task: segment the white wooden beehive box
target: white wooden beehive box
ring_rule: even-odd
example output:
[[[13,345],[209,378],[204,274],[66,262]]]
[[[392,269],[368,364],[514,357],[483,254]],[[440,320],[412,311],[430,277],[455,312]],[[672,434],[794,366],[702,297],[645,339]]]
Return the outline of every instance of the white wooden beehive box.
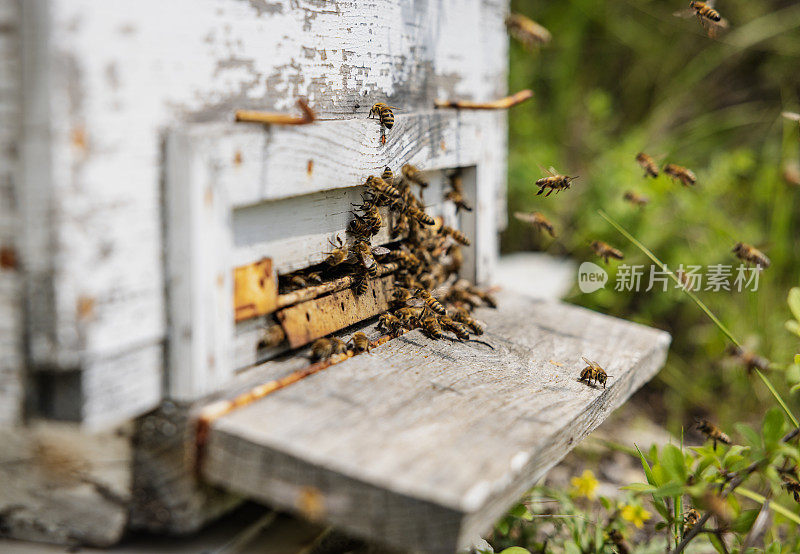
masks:
[[[417,331],[270,395],[206,420],[210,408],[308,365],[307,359],[287,352],[348,324],[373,329],[375,315],[386,308],[386,282],[373,286],[373,301],[356,305],[349,289],[329,293],[324,308],[271,290],[278,276],[319,263],[346,228],[367,176],[410,163],[424,170],[432,185],[424,193],[429,212],[471,236],[462,275],[489,284],[497,257],[497,233],[505,218],[506,113],[433,109],[435,98],[487,101],[506,96],[506,1],[478,0],[296,2],[252,0],[186,0],[107,3],[99,0],[0,0],[0,434],[10,447],[0,455],[0,506],[9,535],[40,540],[110,545],[128,529],[190,533],[246,496],[332,523],[361,536],[398,546],[446,552],[469,543],[518,496],[661,366],[669,339],[665,334],[567,306],[502,296],[500,310],[483,312],[495,350],[432,343]],[[284,127],[233,122],[238,108],[293,113],[299,97],[306,97],[318,117],[312,125]],[[610,366],[616,378],[605,391],[581,388],[568,365],[547,365],[552,358],[574,363],[587,353]],[[237,268],[267,269],[259,283],[266,303],[243,315],[237,309]],[[313,332],[271,351],[259,346],[269,325],[289,326],[305,315]],[[459,213],[443,199],[448,174],[460,170],[474,212]],[[366,115],[378,100],[400,108],[383,144],[380,125]],[[53,460],[68,460],[78,468],[53,478]],[[321,323],[310,319],[326,311],[342,311]],[[374,244],[390,242],[389,232],[381,231]],[[514,439],[502,433],[511,426],[520,430]],[[206,423],[199,442],[197,418]]]

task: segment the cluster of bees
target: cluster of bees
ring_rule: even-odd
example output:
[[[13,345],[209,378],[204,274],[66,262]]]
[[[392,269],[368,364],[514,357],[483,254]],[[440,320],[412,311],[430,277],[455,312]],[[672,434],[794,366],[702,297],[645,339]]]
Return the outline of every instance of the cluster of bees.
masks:
[[[475,307],[485,305],[496,307],[496,301],[490,292],[474,285],[464,279],[454,279],[464,263],[462,247],[471,245],[469,238],[459,230],[439,222],[426,212],[422,199],[411,188],[427,189],[430,184],[422,172],[413,165],[403,165],[399,177],[388,166],[380,176],[370,176],[366,179],[360,204],[354,205],[353,218],[348,225],[349,245],[338,237],[323,263],[328,269],[341,268],[353,277],[353,290],[358,296],[367,292],[370,281],[378,276],[380,266],[387,262],[395,264],[391,309],[379,317],[378,330],[392,337],[418,328],[431,338],[465,341],[484,332],[483,325],[470,315]],[[350,351],[356,354],[369,351],[370,343],[364,333],[355,333],[349,342],[333,337],[320,338],[311,345],[311,358],[321,360]],[[456,211],[471,211],[472,207],[465,197],[461,175],[456,172],[449,177],[450,188],[444,198],[456,205]],[[371,245],[372,238],[384,227],[389,227],[392,248]],[[298,276],[306,283],[316,272],[305,272]],[[389,221],[382,215],[380,207],[388,207]],[[297,275],[288,279],[289,285],[293,284]]]

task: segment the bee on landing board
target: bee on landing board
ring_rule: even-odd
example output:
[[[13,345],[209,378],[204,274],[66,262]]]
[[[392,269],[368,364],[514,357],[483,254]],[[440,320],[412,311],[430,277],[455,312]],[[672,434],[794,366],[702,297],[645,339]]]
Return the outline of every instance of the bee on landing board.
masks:
[[[365,352],[369,353],[371,347],[370,342],[364,332],[358,332],[353,334],[351,338],[351,342],[354,353],[361,353]]]
[[[645,196],[639,194],[633,191],[626,191],[623,196],[624,200],[638,207],[642,207],[646,206],[649,202],[649,198]]]
[[[509,34],[519,41],[527,48],[531,49],[549,43],[552,38],[551,33],[544,27],[525,16],[518,14],[510,14],[505,21]]]
[[[454,320],[467,326],[474,335],[481,335],[485,332],[483,326],[471,316],[470,312],[466,308],[460,307],[455,309],[452,317]]]
[[[346,344],[339,338],[332,337],[330,338],[322,338],[315,340],[311,347],[311,356],[312,360],[324,360],[329,358],[334,355],[346,353],[347,348]]]
[[[695,175],[690,169],[671,163],[664,165],[663,172],[673,179],[680,181],[683,186],[695,186],[697,179]]]
[[[398,109],[380,102],[375,104],[371,107],[368,118],[377,117],[382,127],[389,129],[393,127],[395,120],[393,110]]]
[[[716,38],[720,32],[728,27],[727,21],[721,17],[720,13],[714,9],[714,0],[710,0],[706,2],[693,0],[689,2],[689,8],[685,10],[680,10],[672,14],[678,17],[696,17],[710,38]]]
[[[580,373],[579,381],[584,381],[589,385],[598,384],[602,384],[604,389],[606,388],[606,384],[608,377],[607,373],[605,371],[597,362],[591,361],[584,357],[582,358],[587,365]]]
[[[613,258],[621,261],[624,257],[622,252],[606,243],[598,240],[596,240],[591,242],[590,247],[596,255],[604,259],[605,263],[609,264],[609,258]]]
[[[549,196],[553,192],[557,193],[565,189],[569,189],[572,181],[578,178],[577,176],[569,176],[558,174],[554,168],[550,167],[549,169],[543,171],[548,174],[548,176],[538,179],[535,184],[540,189],[537,193],[537,195],[541,195],[546,189],[549,189],[545,197]]]
[[[762,252],[749,244],[739,242],[734,247],[732,251],[737,257],[748,265],[752,264],[762,269],[769,267],[771,262],[769,258]]]
[[[399,336],[403,330],[403,323],[398,317],[393,314],[386,312],[380,316],[377,327],[380,332],[389,334],[390,336],[395,337]]]
[[[424,289],[416,289],[415,296],[423,301],[426,307],[427,307],[434,312],[441,315],[446,315],[446,310],[442,304],[428,291]]]
[[[534,228],[542,232],[546,232],[553,238],[557,237],[553,225],[544,215],[539,212],[526,213],[520,212],[515,212],[514,217],[518,220],[529,224]]]
[[[642,152],[641,152],[636,155],[636,160],[645,172],[644,176],[645,178],[650,177],[656,178],[659,174],[659,170],[657,165],[654,159],[650,156]]]
[[[705,419],[698,419],[696,423],[697,429],[706,436],[707,440],[712,440],[714,450],[715,450],[718,442],[728,445],[732,444],[732,442],[728,435],[723,432],[715,425]]]

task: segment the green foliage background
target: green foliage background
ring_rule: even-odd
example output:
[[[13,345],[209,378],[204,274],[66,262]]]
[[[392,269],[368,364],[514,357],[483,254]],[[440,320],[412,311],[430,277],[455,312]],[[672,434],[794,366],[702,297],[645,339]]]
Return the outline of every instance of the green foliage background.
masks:
[[[651,263],[596,213],[602,208],[673,268],[682,265],[738,264],[730,251],[738,240],[762,247],[773,263],[763,274],[757,292],[699,292],[699,296],[745,344],[789,371],[788,380],[774,370],[772,378],[787,399],[790,384],[800,379],[800,370],[789,366],[799,343],[783,326],[789,315],[786,299],[789,288],[797,285],[800,271],[800,188],[783,179],[784,166],[797,162],[800,151],[798,125],[780,117],[781,110],[800,111],[800,3],[792,1],[719,1],[716,5],[732,26],[719,40],[710,40],[695,19],[680,19],[671,14],[687,5],[683,1],[583,0],[552,2],[512,1],[512,11],[533,18],[554,33],[550,45],[532,53],[512,39],[509,90],[534,89],[534,99],[512,109],[509,120],[509,214],[517,210],[540,210],[552,220],[560,234],[556,240],[543,237],[512,218],[502,240],[503,251],[538,250],[596,262],[587,245],[595,238],[623,249],[628,264]],[[727,339],[681,291],[614,292],[614,263],[606,290],[585,295],[575,290],[568,300],[608,313],[662,327],[674,335],[668,365],[643,393],[654,417],[677,435],[698,416],[710,416],[730,432],[735,422],[759,423],[772,400],[763,384],[723,354]],[[699,178],[696,188],[686,189],[664,177],[647,181],[633,157],[640,151],[692,168]],[[536,195],[534,181],[542,175],[539,165],[580,177],[570,190],[545,198]],[[621,200],[625,190],[634,190],[651,198],[650,205],[640,210]],[[795,394],[789,402],[796,412],[799,405]]]

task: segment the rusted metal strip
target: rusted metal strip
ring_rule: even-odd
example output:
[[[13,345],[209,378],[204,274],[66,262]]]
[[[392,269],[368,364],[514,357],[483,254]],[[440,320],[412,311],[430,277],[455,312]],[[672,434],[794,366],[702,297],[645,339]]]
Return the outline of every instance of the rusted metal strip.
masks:
[[[435,108],[446,108],[465,109],[482,110],[507,109],[533,97],[533,92],[529,89],[525,89],[512,95],[495,101],[481,103],[468,101],[434,100]]]
[[[305,99],[300,98],[296,103],[302,112],[302,116],[257,111],[253,110],[236,110],[234,119],[238,122],[247,122],[264,124],[287,125],[302,125],[309,124],[315,121],[316,117],[315,113],[309,106]]]
[[[381,278],[370,281],[367,285],[367,290],[362,294],[358,294],[351,288],[291,306],[278,312],[277,316],[284,330],[291,347],[296,348],[315,340],[388,310],[392,294],[394,278],[391,274]]]
[[[234,315],[237,322],[274,312],[278,307],[278,287],[277,278],[273,271],[272,259],[265,258],[257,262],[234,268]]]

